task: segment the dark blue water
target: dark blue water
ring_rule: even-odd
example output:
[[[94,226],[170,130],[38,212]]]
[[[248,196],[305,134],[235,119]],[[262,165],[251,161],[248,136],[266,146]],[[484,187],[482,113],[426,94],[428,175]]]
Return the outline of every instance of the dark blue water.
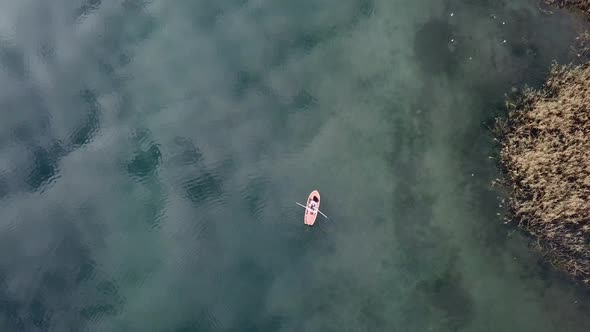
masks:
[[[519,232],[503,224],[499,194],[489,186],[497,174],[493,158],[495,145],[487,127],[501,113],[505,93],[524,84],[539,86],[553,61],[571,61],[570,45],[581,23],[561,10],[545,15],[534,1],[257,0],[179,1],[0,0],[0,331],[589,331],[589,294],[547,266]],[[304,227],[301,203],[314,188],[322,194],[321,208],[331,220],[319,219],[317,227]]]

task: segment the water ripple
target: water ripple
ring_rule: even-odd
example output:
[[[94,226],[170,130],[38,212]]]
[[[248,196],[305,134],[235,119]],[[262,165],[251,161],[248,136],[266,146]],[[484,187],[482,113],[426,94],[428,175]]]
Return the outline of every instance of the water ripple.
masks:
[[[267,197],[268,187],[270,183],[268,178],[263,176],[254,175],[248,178],[244,185],[239,188],[239,198],[246,206],[246,208],[255,219],[260,222],[264,219],[263,214],[267,204],[268,199]]]
[[[203,173],[195,177],[190,178],[182,182],[181,186],[185,192],[185,197],[196,203],[204,203],[217,201],[223,192],[222,188],[223,182],[218,174],[208,171],[204,171]]]

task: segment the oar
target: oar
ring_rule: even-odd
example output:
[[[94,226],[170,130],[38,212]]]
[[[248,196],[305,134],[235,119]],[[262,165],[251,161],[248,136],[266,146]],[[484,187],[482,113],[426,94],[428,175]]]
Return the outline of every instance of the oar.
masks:
[[[318,209],[315,211],[317,211],[323,216],[328,219],[330,219]],[[306,208],[307,209],[311,209],[309,208],[308,207],[297,202],[295,203],[299,205],[302,207]]]
[[[318,209],[317,211],[323,216],[327,219],[329,219],[332,220],[328,217]]]

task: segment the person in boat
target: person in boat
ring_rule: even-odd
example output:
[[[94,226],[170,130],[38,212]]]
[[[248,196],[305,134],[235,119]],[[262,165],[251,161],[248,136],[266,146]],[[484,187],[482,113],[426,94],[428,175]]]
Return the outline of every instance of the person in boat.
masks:
[[[317,202],[316,202],[312,200],[309,205],[310,213],[316,212],[315,211],[317,205]]]

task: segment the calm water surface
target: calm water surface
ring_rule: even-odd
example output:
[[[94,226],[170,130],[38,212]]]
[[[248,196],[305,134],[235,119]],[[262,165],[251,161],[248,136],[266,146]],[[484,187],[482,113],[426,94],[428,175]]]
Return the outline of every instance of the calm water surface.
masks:
[[[563,12],[542,13],[537,1],[255,0],[179,1],[103,0],[1,0],[0,11],[0,331],[590,331],[590,296],[544,265],[519,234],[501,222],[503,210],[489,183],[497,176],[493,160],[493,142],[485,125],[501,110],[504,95],[512,87],[541,82],[552,60],[569,61],[569,47],[579,23]],[[303,210],[298,206],[314,188],[322,194],[322,210],[331,217],[312,229],[303,226]]]

